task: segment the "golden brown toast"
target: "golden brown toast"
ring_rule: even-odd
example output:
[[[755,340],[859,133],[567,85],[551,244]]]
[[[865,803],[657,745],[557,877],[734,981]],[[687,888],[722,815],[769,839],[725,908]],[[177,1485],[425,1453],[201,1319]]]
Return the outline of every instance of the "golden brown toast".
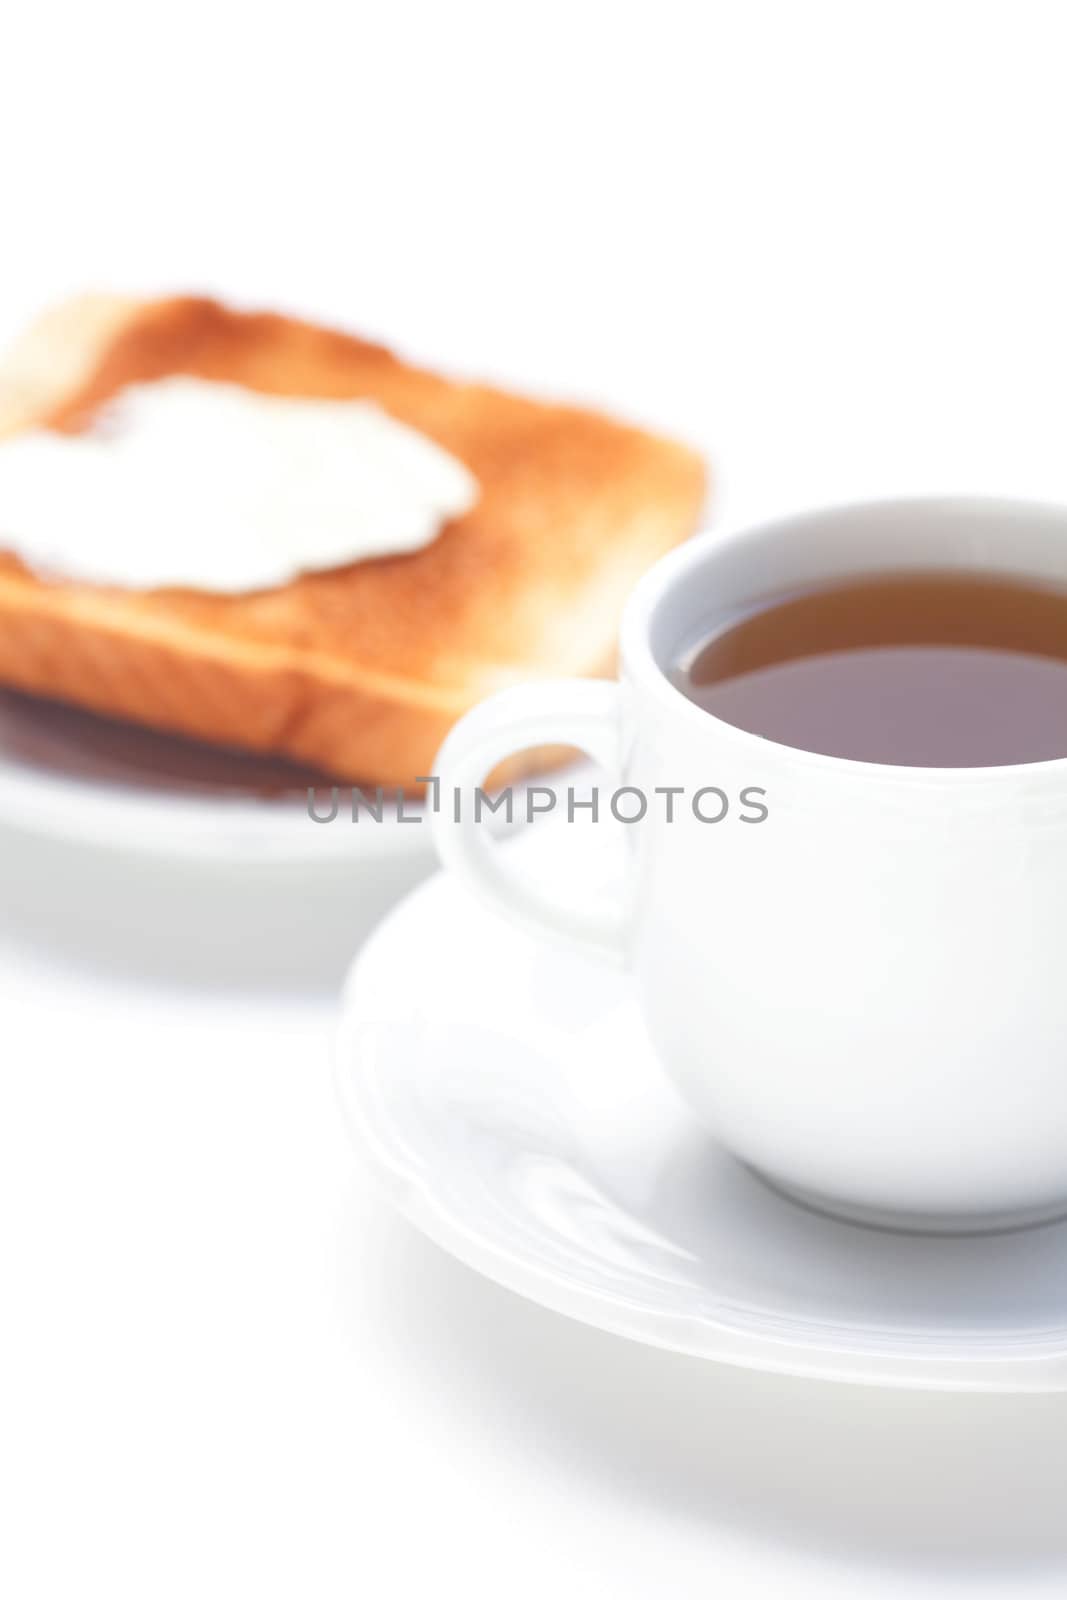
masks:
[[[428,771],[450,724],[465,710],[498,687],[538,676],[595,674],[609,669],[621,602],[642,570],[693,530],[704,498],[705,472],[699,456],[679,445],[577,408],[549,405],[420,370],[360,338],[268,313],[248,313],[197,297],[140,302],[102,296],[76,300],[44,317],[0,366],[0,434],[35,425],[75,431],[124,386],[177,373],[221,380],[276,395],[370,399],[442,445],[475,473],[480,501],[423,550],[302,576],[281,588],[237,595],[173,589],[142,592],[36,577],[0,544],[0,683],[206,741],[284,754],[350,781],[404,785]]]

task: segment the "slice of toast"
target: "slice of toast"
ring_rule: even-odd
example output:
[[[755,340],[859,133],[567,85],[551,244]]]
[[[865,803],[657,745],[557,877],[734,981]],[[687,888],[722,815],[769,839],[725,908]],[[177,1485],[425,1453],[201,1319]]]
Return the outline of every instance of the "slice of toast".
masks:
[[[610,669],[620,604],[642,570],[694,529],[705,494],[704,463],[688,449],[581,409],[550,405],[420,370],[356,337],[273,314],[238,311],[199,297],[143,302],[103,296],[75,300],[42,318],[0,366],[0,434],[32,426],[75,431],[124,386],[178,373],[235,383],[272,395],[370,399],[445,447],[478,477],[480,501],[421,551],[305,575],[280,588],[235,596],[179,589],[141,591],[40,578],[0,545],[0,683],[209,742],[283,754],[349,781],[410,787],[427,772],[452,721],[499,686],[541,676],[594,674]]]

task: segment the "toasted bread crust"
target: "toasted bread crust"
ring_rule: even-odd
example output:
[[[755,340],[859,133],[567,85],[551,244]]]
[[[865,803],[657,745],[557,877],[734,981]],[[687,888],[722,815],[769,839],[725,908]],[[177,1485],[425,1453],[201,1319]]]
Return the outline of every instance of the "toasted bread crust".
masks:
[[[460,713],[495,688],[524,678],[607,670],[621,601],[642,569],[693,529],[704,497],[704,464],[685,448],[576,408],[551,406],[424,372],[357,338],[269,313],[239,312],[199,298],[143,303],[89,299],[52,313],[36,346],[32,334],[22,343],[16,382],[0,373],[0,426],[76,429],[124,385],[177,373],[237,382],[264,393],[372,399],[464,460],[481,484],[479,503],[422,551],[302,576],[281,588],[238,596],[176,590],[141,592],[70,582],[46,582],[0,552],[0,682],[214,742],[283,753],[350,780],[403,784],[428,771],[446,730]]]
[[[42,421],[57,407],[90,382],[103,354],[136,310],[137,303],[125,297],[87,294],[63,303],[43,314],[5,354],[0,372],[0,437]]]

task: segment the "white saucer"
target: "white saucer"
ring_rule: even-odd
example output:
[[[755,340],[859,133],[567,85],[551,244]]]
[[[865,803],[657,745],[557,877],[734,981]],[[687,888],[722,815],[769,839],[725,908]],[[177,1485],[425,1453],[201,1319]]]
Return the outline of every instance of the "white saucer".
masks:
[[[927,1237],[874,1230],[816,1215],[773,1192],[700,1133],[651,1054],[625,977],[592,961],[541,946],[476,905],[453,881],[440,874],[410,895],[374,933],[348,978],[340,1043],[339,1078],[343,1102],[359,1146],[410,1220],[449,1251],[489,1277],[559,1312],[632,1339],[738,1365],[845,1381],[949,1389],[1045,1391],[1067,1390],[1067,1221],[997,1236]],[[542,877],[601,865],[600,830],[544,826],[505,846],[518,864]]]
[[[330,813],[330,782],[273,759],[222,751],[0,690],[0,824],[38,837],[136,854],[212,863],[231,869],[244,863],[286,865],[363,861],[367,863],[433,861],[430,831],[420,805],[406,801],[402,823],[393,804],[385,804],[381,822],[360,808],[352,822],[349,787],[339,788],[340,813],[332,822],[314,822],[308,812],[307,785],[314,782],[321,816]]]

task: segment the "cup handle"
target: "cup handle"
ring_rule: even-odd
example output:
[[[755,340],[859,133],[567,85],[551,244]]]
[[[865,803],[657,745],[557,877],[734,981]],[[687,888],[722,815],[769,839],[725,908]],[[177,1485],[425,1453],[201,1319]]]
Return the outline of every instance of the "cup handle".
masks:
[[[444,866],[455,872],[482,900],[528,931],[565,941],[619,964],[623,962],[625,921],[621,908],[603,908],[560,900],[508,868],[484,823],[475,818],[475,790],[498,763],[519,751],[542,745],[563,744],[579,747],[612,776],[621,769],[620,690],[615,683],[576,679],[522,685],[504,690],[478,705],[454,726],[437,759],[438,805],[432,818],[436,845]],[[459,791],[459,816],[453,802],[453,791]]]

